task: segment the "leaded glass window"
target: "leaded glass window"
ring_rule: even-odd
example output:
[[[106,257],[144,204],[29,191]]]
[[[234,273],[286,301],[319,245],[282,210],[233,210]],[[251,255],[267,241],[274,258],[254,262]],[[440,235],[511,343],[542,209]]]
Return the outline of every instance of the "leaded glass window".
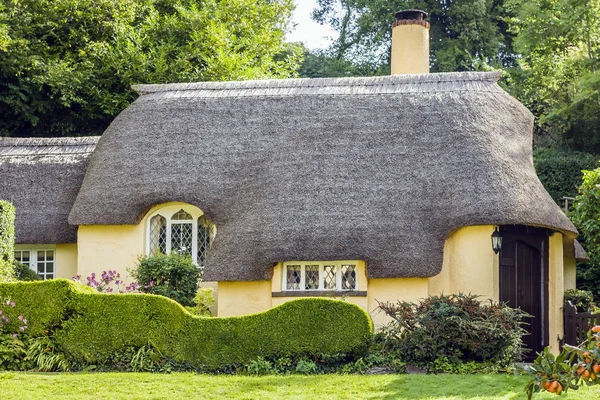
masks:
[[[301,286],[300,287],[301,279],[301,265],[289,265],[287,267],[286,282],[287,280],[286,289],[289,290],[300,290]]]
[[[307,262],[303,263],[299,262],[284,264],[284,290],[291,290],[322,291],[326,290],[341,291],[358,290],[357,277],[357,265],[346,262],[339,261],[322,263],[314,262]]]
[[[173,252],[190,255],[195,263],[200,267],[204,266],[204,261],[211,244],[216,234],[216,227],[204,216],[200,210],[192,206],[187,207],[167,206],[158,211],[149,218],[147,236],[148,234],[147,250],[150,255],[161,253],[166,254]]]
[[[341,276],[342,280],[341,282],[342,290],[352,290],[356,289],[356,267],[353,265],[341,265]]]
[[[166,230],[167,222],[165,217],[161,215],[157,215],[152,217],[150,221],[150,254],[155,255],[161,253],[166,255],[166,248],[167,232]]]

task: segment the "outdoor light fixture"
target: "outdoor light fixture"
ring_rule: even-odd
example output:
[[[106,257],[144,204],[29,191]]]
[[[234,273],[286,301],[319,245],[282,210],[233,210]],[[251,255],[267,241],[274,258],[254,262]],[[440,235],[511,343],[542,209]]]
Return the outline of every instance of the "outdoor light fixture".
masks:
[[[499,232],[497,226],[491,236],[492,243],[492,247],[493,251],[497,254],[501,250],[502,244],[502,237]]]

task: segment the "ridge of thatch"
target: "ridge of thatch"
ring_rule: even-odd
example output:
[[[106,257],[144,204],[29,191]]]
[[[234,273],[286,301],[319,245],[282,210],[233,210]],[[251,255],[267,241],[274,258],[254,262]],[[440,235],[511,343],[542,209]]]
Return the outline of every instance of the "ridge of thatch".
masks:
[[[540,226],[564,232],[571,241],[577,231],[542,186],[532,165],[532,114],[497,85],[498,73],[454,73],[442,74],[355,78],[209,83],[136,86],[142,95],[116,118],[103,135],[93,155],[81,189],[69,217],[72,224],[137,224],[152,205],[177,200],[198,206],[217,227],[217,234],[205,264],[205,279],[222,281],[270,279],[274,262],[297,260],[366,260],[368,277],[428,277],[441,272],[444,241],[452,231],[463,226],[517,224]]]
[[[16,219],[15,223],[16,243],[31,244],[45,244],[76,243],[77,227],[68,224],[68,216],[83,179],[88,159],[100,137],[83,137],[81,138],[0,138],[0,198],[11,201],[16,206]]]
[[[303,78],[279,80],[260,80],[217,82],[205,82],[162,84],[152,84],[134,85],[133,89],[141,95],[140,101],[192,97],[196,98],[227,97],[288,96],[313,95],[370,95],[400,93],[465,91],[486,91],[499,92],[503,91],[496,83],[503,73],[499,72],[476,73],[472,72],[458,73],[400,75],[368,77],[324,78]]]

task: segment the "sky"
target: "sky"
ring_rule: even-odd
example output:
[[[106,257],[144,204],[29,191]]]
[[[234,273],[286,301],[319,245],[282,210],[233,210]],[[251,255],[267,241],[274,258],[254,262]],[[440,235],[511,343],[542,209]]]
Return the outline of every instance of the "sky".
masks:
[[[286,35],[286,40],[292,42],[299,41],[304,42],[309,49],[325,48],[330,44],[331,40],[330,38],[335,36],[335,32],[328,26],[321,25],[311,20],[311,15],[312,11],[316,6],[316,0],[294,0],[296,7],[293,16],[293,24],[296,25],[291,32]]]

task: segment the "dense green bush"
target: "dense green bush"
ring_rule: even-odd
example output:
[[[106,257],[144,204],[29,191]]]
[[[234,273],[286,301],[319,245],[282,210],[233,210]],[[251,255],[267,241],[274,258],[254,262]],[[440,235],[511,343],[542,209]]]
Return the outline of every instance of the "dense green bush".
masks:
[[[16,280],[21,281],[35,281],[42,280],[42,277],[33,270],[30,267],[15,260],[13,262],[14,272],[14,276]]]
[[[15,209],[12,203],[5,200],[0,200],[0,282],[6,281],[13,277],[13,268],[12,261],[14,257],[14,238],[15,232],[14,228],[15,218]]]
[[[535,169],[540,180],[546,189],[557,203],[563,204],[562,197],[576,197],[578,188],[582,182],[582,170],[592,169],[598,166],[600,155],[571,151],[562,149],[546,148],[536,148],[533,153]]]
[[[583,290],[573,289],[569,289],[564,292],[564,303],[570,302],[576,307],[579,312],[583,312],[592,311],[594,308],[594,298],[592,292]]]
[[[521,326],[525,313],[500,304],[482,303],[478,300],[476,295],[457,294],[451,295],[430,296],[417,304],[401,301],[395,303],[380,303],[380,308],[394,320],[384,332],[387,340],[388,350],[398,352],[403,361],[427,365],[433,369],[438,364],[450,363],[457,365],[474,361],[480,362],[490,361],[504,366],[520,359],[523,353],[521,336],[525,333]]]
[[[168,255],[160,254],[151,257],[145,256],[141,256],[135,269],[131,271],[133,277],[139,285],[139,290],[143,292],[160,295],[171,298],[184,306],[193,306],[198,287],[199,273],[198,267],[193,263],[192,258],[188,255],[181,255],[174,252]]]
[[[4,283],[0,285],[0,296],[9,296],[16,300],[20,311],[29,315],[31,335],[41,335],[51,330],[58,349],[77,365],[101,364],[108,363],[115,354],[130,348],[140,349],[149,346],[164,357],[190,365],[197,369],[211,371],[243,366],[260,356],[273,359],[284,357],[298,359],[304,356],[313,359],[320,357],[346,355],[357,357],[363,354],[370,339],[372,326],[369,316],[357,306],[344,302],[326,299],[302,299],[289,302],[262,313],[246,316],[222,318],[207,318],[191,316],[179,303],[164,297],[144,294],[103,294],[66,280],[57,279],[52,281]]]

